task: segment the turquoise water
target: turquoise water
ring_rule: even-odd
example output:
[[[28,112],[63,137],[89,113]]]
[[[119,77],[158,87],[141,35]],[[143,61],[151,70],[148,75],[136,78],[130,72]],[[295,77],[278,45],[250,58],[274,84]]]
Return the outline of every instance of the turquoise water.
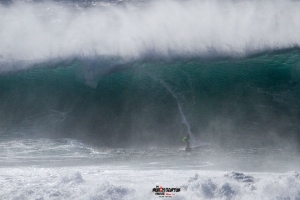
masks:
[[[271,145],[276,144],[277,137],[289,140],[297,140],[299,131],[300,63],[300,52],[296,49],[260,54],[241,58],[196,59],[144,60],[128,62],[117,61],[113,59],[88,59],[63,62],[38,64],[35,68],[24,71],[2,75],[0,78],[1,104],[0,108],[1,124],[4,128],[3,134],[10,134],[16,132],[24,132],[25,136],[34,135],[56,137],[74,137],[93,141],[99,144],[123,146],[134,145],[151,145],[156,144],[175,145],[179,143],[179,138],[187,133],[189,125],[194,136],[201,140],[212,141],[220,145]]]

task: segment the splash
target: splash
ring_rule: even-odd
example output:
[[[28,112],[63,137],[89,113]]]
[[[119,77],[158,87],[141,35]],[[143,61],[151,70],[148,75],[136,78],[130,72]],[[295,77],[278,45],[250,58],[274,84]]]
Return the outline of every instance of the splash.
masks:
[[[119,6],[111,4],[107,6],[92,6],[85,8],[76,9],[72,6],[52,2],[32,3],[17,2],[7,6],[0,5],[0,36],[1,40],[0,51],[0,69],[13,70],[23,67],[28,67],[37,62],[46,62],[50,60],[64,60],[69,58],[103,57],[108,56],[120,58],[127,60],[151,57],[161,57],[166,58],[173,57],[242,56],[263,51],[299,47],[300,43],[300,36],[296,30],[300,30],[300,2],[291,0],[284,1],[280,0],[270,1],[236,1],[232,0],[224,1],[213,0],[215,1],[151,1],[145,6],[141,6],[134,3],[128,3],[123,6]]]
[[[186,126],[187,132],[193,137],[190,126],[189,122],[187,120],[182,108],[182,106],[179,100],[177,95],[176,94],[171,88],[168,84],[167,84],[161,79],[160,78],[160,82],[163,86],[163,87],[167,89],[170,94],[172,94],[172,95],[176,100],[178,108],[180,114],[182,119],[182,123]]]

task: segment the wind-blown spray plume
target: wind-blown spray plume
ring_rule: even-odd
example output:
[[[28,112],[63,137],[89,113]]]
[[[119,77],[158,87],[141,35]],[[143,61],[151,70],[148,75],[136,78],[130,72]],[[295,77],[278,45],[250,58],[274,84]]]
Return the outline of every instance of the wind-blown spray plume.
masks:
[[[192,135],[190,127],[190,125],[187,120],[185,116],[180,102],[177,96],[174,92],[169,85],[167,85],[161,78],[160,82],[163,86],[164,87],[168,90],[168,92],[172,94],[172,95],[176,100],[178,108],[180,114],[182,119],[182,123],[186,126],[187,130],[187,132],[191,135]]]
[[[28,63],[44,62],[53,59],[63,59],[77,57],[110,56],[125,59],[137,59],[155,56],[168,57],[181,56],[185,57],[212,56],[241,56],[261,51],[296,47],[300,46],[300,2],[291,0],[283,1],[279,0],[271,1],[218,1],[153,1],[146,6],[140,7],[134,4],[126,4],[122,7],[114,5],[76,9],[70,6],[54,3],[25,3],[19,2],[6,6],[0,6],[0,53],[1,71],[13,70],[6,64],[19,62]],[[20,65],[14,64],[15,68],[20,68]]]

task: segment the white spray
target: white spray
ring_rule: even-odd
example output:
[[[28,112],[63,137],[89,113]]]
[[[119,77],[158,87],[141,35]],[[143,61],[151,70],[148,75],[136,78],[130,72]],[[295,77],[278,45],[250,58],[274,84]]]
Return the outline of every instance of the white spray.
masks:
[[[296,47],[300,47],[300,2],[292,0],[267,0],[263,1],[257,0],[241,1],[229,0],[175,1],[167,0],[165,1],[154,1],[142,7],[130,3],[122,7],[112,5],[105,7],[93,7],[75,10],[69,6],[52,2],[40,3],[28,3],[16,2],[9,6],[0,6],[0,70],[16,70],[3,63],[20,61],[33,62],[76,57],[107,56],[116,57],[126,59],[138,59],[148,55],[165,57],[174,56],[205,56],[210,55],[241,56],[262,51]],[[18,64],[15,68],[20,68]]]
[[[190,129],[190,125],[187,120],[185,116],[181,105],[177,95],[175,93],[171,88],[170,86],[165,83],[162,79],[160,79],[160,83],[169,91],[176,100],[178,106],[179,112],[181,116],[182,120],[182,123],[186,126],[187,130],[187,131],[191,136],[192,138],[192,134]]]

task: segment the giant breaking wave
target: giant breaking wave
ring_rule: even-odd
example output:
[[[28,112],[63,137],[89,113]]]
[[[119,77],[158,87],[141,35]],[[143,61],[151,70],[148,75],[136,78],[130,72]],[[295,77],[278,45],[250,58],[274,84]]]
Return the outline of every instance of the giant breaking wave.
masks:
[[[0,5],[0,116],[1,134],[9,137],[13,135],[81,138],[105,145],[143,145],[151,143],[169,145],[179,144],[179,138],[189,131],[202,140],[213,141],[219,145],[262,146],[282,143],[282,138],[291,141],[299,141],[299,116],[300,58],[299,54],[300,36],[300,1],[218,1],[153,1],[138,3],[133,1],[123,3],[97,1],[81,5],[78,1],[70,2],[54,1],[31,2],[17,1]]]

